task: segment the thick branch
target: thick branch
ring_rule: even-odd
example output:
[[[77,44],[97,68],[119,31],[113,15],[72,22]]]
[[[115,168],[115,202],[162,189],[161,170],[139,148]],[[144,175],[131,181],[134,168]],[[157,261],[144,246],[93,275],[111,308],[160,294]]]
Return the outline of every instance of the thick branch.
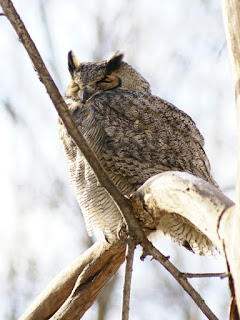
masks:
[[[143,206],[153,217],[161,222],[161,215],[165,213],[176,213],[187,219],[211,240],[220,252],[223,252],[222,243],[222,239],[220,239],[218,233],[219,221],[226,210],[235,204],[219,190],[209,183],[199,178],[184,172],[166,172],[155,176],[145,182],[137,191],[133,196],[133,198],[139,197],[143,204]]]
[[[97,298],[102,289],[105,284],[118,269],[125,259],[125,246],[121,245],[118,251],[115,246],[115,248],[111,247],[108,258],[104,255],[101,260],[97,259],[86,266],[82,273],[79,276],[77,280],[73,290],[68,298],[61,307],[54,315],[50,320],[63,320],[67,319],[76,320],[80,319],[84,314],[92,305]],[[96,257],[99,252],[95,250]]]
[[[24,313],[19,320],[32,320],[39,319],[43,320],[48,319],[60,308],[63,303],[65,305],[54,315],[53,319],[67,319],[63,317],[68,310],[66,310],[66,304],[65,300],[74,300],[75,293],[78,291],[78,299],[77,304],[75,305],[71,303],[69,305],[71,308],[72,315],[75,314],[76,308],[77,307],[79,311],[79,316],[77,319],[93,304],[104,285],[117,270],[124,261],[125,257],[125,245],[118,241],[110,245],[105,240],[101,240],[94,244],[94,245],[81,255],[70,265],[57,275],[45,289],[41,293]],[[56,318],[56,314],[60,317]],[[69,318],[74,319],[73,316]]]
[[[206,235],[215,244],[219,251],[224,252],[222,243],[231,239],[232,227],[231,222],[233,217],[232,212],[235,207],[234,203],[216,188],[207,182],[199,178],[183,172],[165,172],[151,178],[133,194],[133,201],[140,199],[145,210],[161,222],[161,214],[172,213],[174,212],[187,219]],[[152,254],[154,258],[161,262],[164,267],[170,272],[190,295],[207,316],[210,319],[216,319],[197,292],[189,287],[189,282],[181,281],[186,278],[163,256],[149,243],[141,243],[144,249]],[[231,242],[233,248],[235,243]]]
[[[203,225],[202,219],[206,220],[204,224],[206,232],[211,240],[218,240],[219,249],[221,249],[221,242],[218,238],[218,224],[220,219],[222,226],[226,226],[228,234],[230,233],[225,222],[222,220],[226,213],[232,208],[233,202],[222,194],[219,190],[212,186],[208,183],[194,176],[181,172],[165,172],[149,179],[136,193],[133,198],[140,197],[146,210],[152,214],[159,214],[166,211],[175,212],[185,217],[198,226]],[[113,263],[110,269],[116,270],[124,260],[124,254],[121,255],[122,260],[118,259],[119,250],[125,249],[117,244],[112,247],[103,241],[99,250],[99,244],[95,244],[92,248],[87,251],[82,258],[78,258],[77,267],[74,272],[69,268],[70,272],[74,274],[74,279],[71,280],[68,286],[68,290],[60,300],[55,299],[55,291],[61,292],[62,288],[61,281],[68,281],[69,276],[65,276],[69,272],[63,272],[63,276],[59,276],[53,281],[54,285],[46,290],[47,294],[43,293],[36,303],[25,314],[20,320],[33,319],[46,308],[44,304],[52,308],[56,306],[58,308],[70,292],[79,271],[80,275],[77,284],[69,297],[60,310],[54,315],[53,319],[63,319],[68,315],[72,315],[71,319],[79,319],[80,315],[91,305],[104,284],[101,279],[103,273],[103,279],[108,273],[108,259]],[[217,319],[216,317],[207,306],[201,297],[188,282],[185,275],[180,271],[145,238],[142,243],[145,253],[150,254],[164,266],[190,295],[206,316],[210,319]],[[104,267],[102,274],[98,274],[94,268],[83,270],[90,262],[92,267],[96,263],[100,268]],[[51,309],[51,312],[46,313],[46,317],[40,319],[47,319],[49,315],[54,313],[56,309]],[[91,262],[91,257],[95,253],[96,262]],[[85,293],[93,299],[85,301]],[[108,252],[105,254],[104,249],[106,245]],[[100,257],[101,265],[97,257],[100,253]],[[85,279],[93,279],[90,282]],[[111,258],[113,254],[116,258]],[[76,318],[72,317],[76,314]],[[60,279],[59,284],[57,279]]]
[[[225,244],[227,259],[230,270],[233,278],[234,288],[233,299],[235,300],[234,294],[236,297],[236,302],[238,310],[238,314],[240,315],[240,251],[239,247],[240,239],[240,168],[240,0],[222,0],[222,6],[224,25],[232,68],[235,91],[235,97],[237,121],[238,135],[238,167],[237,190],[237,205],[227,220],[231,226],[231,237],[225,240]]]
[[[10,0],[0,0],[1,5],[5,14],[12,24],[18,35],[20,40],[25,47],[38,73],[40,79],[44,84],[50,97],[54,104],[67,129],[94,171],[100,183],[109,193],[113,198],[123,215],[126,221],[130,231],[135,238],[137,243],[141,243],[146,253],[153,255],[154,258],[161,262],[166,269],[170,272],[190,295],[206,315],[210,319],[216,319],[215,315],[209,309],[198,293],[193,289],[186,279],[182,276],[181,272],[174,267],[167,258],[162,255],[148,240],[138,225],[136,219],[132,213],[132,207],[130,202],[125,198],[122,195],[104,172],[95,155],[89,148],[83,137],[73,121],[65,103],[48,72],[36,48],[14,8]],[[91,303],[86,300],[86,296],[90,295],[95,298],[104,284],[104,280],[106,275],[105,271],[108,270],[112,276],[111,270],[107,266],[103,268],[103,278],[97,273],[92,274],[88,264],[79,278],[72,293],[66,302],[54,317],[54,319],[64,319],[74,311],[78,320],[82,311],[78,309],[82,299],[86,303],[88,308]],[[91,279],[92,281],[85,283],[86,279]],[[95,282],[101,285],[99,287],[95,286]],[[71,319],[75,319],[73,316]]]

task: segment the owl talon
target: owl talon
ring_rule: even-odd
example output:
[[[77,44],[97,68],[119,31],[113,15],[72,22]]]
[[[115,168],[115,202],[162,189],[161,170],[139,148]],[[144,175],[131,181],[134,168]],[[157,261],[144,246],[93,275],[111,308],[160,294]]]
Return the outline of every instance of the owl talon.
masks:
[[[117,238],[122,241],[126,242],[126,241],[128,237],[127,231],[127,227],[125,223],[122,223],[122,224],[119,228],[117,232]]]
[[[144,209],[143,204],[140,198],[134,194],[132,197],[132,201],[135,218],[136,217],[140,223],[140,225],[144,230],[148,229],[149,230],[155,230],[156,228],[156,226],[155,221],[150,213]]]
[[[110,241],[108,237],[104,231],[104,237],[106,241],[106,242],[110,244]]]

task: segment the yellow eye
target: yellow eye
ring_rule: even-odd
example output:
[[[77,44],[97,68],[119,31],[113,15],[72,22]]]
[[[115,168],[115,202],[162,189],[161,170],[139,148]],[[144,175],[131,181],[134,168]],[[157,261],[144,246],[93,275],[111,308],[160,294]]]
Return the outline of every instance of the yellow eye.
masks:
[[[104,79],[99,81],[98,83],[110,83],[112,81],[110,77],[111,76],[106,76]]]
[[[119,77],[116,75],[112,73],[111,75],[108,75],[103,79],[97,82],[97,87],[101,90],[109,90],[115,88],[120,85],[121,82]]]

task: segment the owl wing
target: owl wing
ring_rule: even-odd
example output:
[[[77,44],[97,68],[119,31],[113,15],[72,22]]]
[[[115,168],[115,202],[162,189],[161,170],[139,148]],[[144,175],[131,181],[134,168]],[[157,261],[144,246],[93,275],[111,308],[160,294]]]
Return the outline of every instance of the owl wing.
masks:
[[[75,110],[75,120],[79,126],[85,137],[97,155],[103,166],[114,182],[117,184],[121,191],[127,194],[132,192],[141,185],[150,177],[158,173],[171,170],[183,171],[191,173],[205,180],[215,184],[210,172],[210,167],[208,159],[203,149],[204,140],[192,119],[186,114],[169,103],[148,93],[119,89],[110,91],[104,91],[90,99],[87,104]]]

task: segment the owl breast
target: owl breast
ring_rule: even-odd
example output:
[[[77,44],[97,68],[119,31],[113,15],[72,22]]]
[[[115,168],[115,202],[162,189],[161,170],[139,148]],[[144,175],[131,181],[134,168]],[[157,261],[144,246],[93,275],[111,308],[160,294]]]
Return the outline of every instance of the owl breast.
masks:
[[[102,91],[94,95],[84,104],[69,98],[66,101],[76,124],[90,146],[97,156],[101,164],[113,182],[123,194],[129,196],[150,177],[161,172],[172,170],[189,172],[211,183],[215,184],[210,172],[210,166],[206,155],[203,149],[203,138],[190,117],[169,103],[148,93],[118,88],[114,90]],[[73,140],[68,134],[60,120],[60,135],[67,157],[70,169],[71,183],[75,190],[79,204],[84,216],[89,234],[108,238],[117,233],[122,221],[121,215],[114,202],[105,190],[99,184],[95,175]],[[212,243],[192,225],[174,215],[165,221],[159,228],[162,232],[167,234],[175,241],[183,245],[200,254],[205,254],[211,250]]]

